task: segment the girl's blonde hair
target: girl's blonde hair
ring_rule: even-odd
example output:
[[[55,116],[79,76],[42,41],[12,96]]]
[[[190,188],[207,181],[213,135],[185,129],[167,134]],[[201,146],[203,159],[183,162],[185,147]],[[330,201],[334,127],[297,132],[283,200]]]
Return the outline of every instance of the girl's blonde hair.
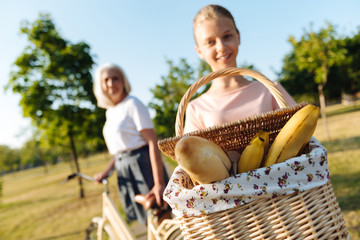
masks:
[[[193,20],[193,27],[195,42],[196,40],[195,33],[196,25],[201,22],[205,20],[218,19],[216,18],[222,17],[226,17],[230,19],[234,24],[236,30],[239,34],[239,31],[237,27],[234,19],[231,13],[225,8],[219,5],[208,5],[204,7],[195,15],[195,16]]]
[[[124,92],[128,95],[131,91],[131,87],[129,82],[122,68],[117,65],[109,63],[105,63],[97,68],[95,75],[93,86],[93,88],[94,94],[97,100],[97,105],[100,107],[106,109],[115,105],[112,102],[104,92],[101,86],[101,80],[102,82],[101,76],[102,72],[106,70],[114,69],[118,71],[121,75],[124,82]]]

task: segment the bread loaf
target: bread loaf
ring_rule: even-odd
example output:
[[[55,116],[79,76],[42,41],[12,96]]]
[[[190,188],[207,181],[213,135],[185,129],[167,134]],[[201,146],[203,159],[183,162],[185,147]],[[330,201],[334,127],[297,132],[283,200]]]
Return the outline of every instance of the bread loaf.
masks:
[[[232,164],[227,155],[218,145],[210,141],[200,137],[192,136],[185,136],[179,140],[175,146],[175,156],[177,161],[181,168],[189,174],[191,178],[195,180],[201,184],[205,184],[224,179],[230,176],[229,171],[231,168]]]

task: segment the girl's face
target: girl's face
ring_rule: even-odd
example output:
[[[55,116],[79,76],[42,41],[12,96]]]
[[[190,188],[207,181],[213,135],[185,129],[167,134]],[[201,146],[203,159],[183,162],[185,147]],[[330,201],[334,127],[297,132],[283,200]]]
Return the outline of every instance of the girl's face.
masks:
[[[234,24],[230,18],[224,17],[220,17],[216,19],[211,19],[202,21],[195,26],[195,30],[194,32],[197,44],[195,48],[200,58],[204,60],[209,64],[213,71],[219,70],[230,67],[237,67],[236,60],[238,52],[238,47],[240,43],[240,36],[236,29]]]
[[[117,104],[122,101],[125,97],[126,96],[124,88],[124,81],[122,77],[122,74],[116,69],[107,69],[101,72],[101,85],[102,89],[112,102],[113,104]]]

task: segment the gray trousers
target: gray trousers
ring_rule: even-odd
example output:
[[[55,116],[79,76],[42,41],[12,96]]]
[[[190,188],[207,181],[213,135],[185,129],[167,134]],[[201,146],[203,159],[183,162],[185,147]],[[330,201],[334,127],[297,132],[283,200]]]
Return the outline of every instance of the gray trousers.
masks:
[[[135,195],[140,194],[147,194],[151,189],[154,185],[154,183],[151,165],[148,146],[147,145],[138,149],[120,154],[116,156],[115,168],[117,173],[118,184],[122,206],[127,218],[128,222],[138,220],[139,223],[146,224],[147,217],[144,208],[139,204],[134,201]],[[168,181],[168,176],[165,170],[164,166],[164,171],[165,185]]]

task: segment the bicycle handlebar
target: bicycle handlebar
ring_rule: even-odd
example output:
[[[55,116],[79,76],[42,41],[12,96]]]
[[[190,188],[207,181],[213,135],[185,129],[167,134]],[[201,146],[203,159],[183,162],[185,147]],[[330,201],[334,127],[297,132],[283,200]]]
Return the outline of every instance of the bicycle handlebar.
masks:
[[[86,180],[95,182],[96,181],[95,178],[89,176],[85,174],[80,172],[75,172],[77,173],[74,173],[68,176],[66,180],[61,183],[63,184],[76,177],[77,177],[77,176],[82,178]],[[106,185],[108,183],[107,179],[108,175],[107,177],[102,179],[101,182],[102,184]]]

